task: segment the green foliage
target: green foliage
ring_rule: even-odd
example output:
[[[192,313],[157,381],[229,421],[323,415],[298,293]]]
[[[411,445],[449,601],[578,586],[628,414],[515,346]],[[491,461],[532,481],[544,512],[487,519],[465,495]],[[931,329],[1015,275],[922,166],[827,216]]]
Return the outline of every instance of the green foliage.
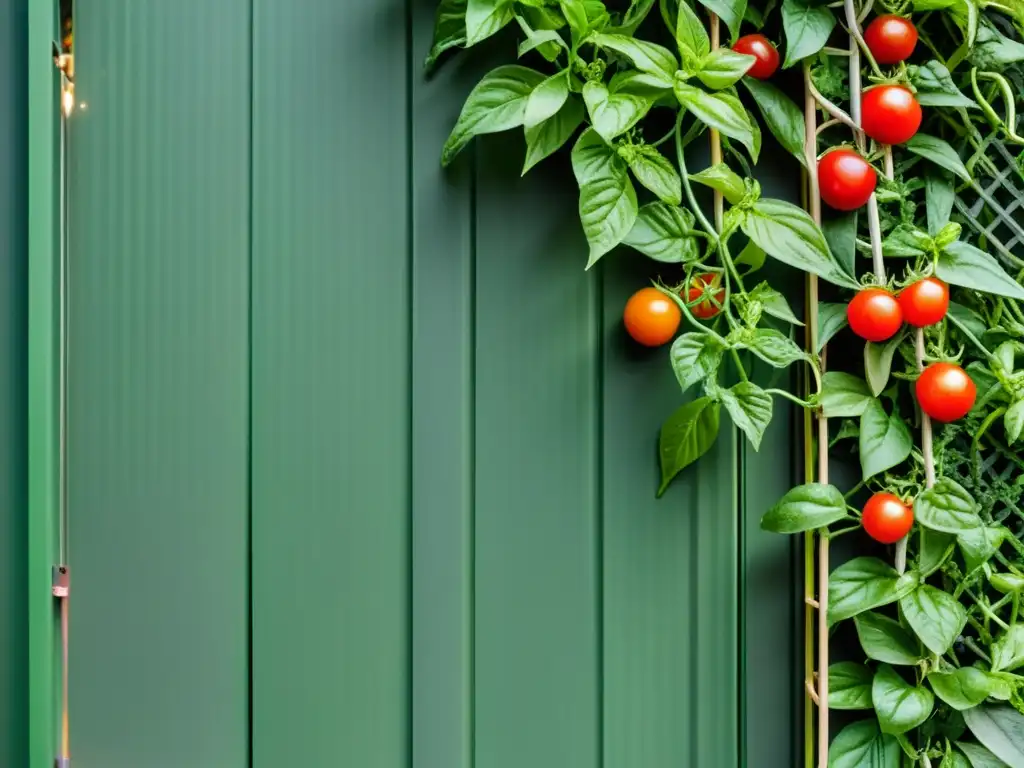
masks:
[[[1019,618],[1024,579],[1024,458],[1018,452],[1024,430],[1024,156],[1018,108],[1024,88],[1024,7],[1009,1],[941,0],[884,3],[876,10],[911,15],[921,37],[914,56],[903,65],[885,66],[862,54],[860,79],[849,73],[850,26],[843,4],[796,0],[748,2],[744,0],[441,0],[427,68],[433,70],[451,50],[518,33],[521,63],[498,66],[472,90],[441,155],[446,166],[478,135],[521,128],[527,145],[523,173],[569,146],[590,267],[602,258],[648,258],[671,267],[679,283],[660,287],[680,306],[686,325],[667,353],[685,402],[661,426],[659,493],[715,445],[723,411],[757,450],[783,396],[834,422],[823,450],[847,451],[860,465],[861,482],[849,492],[821,481],[792,488],[762,517],[763,529],[786,534],[813,532],[833,538],[859,529],[855,491],[889,492],[913,505],[915,524],[895,557],[859,556],[838,565],[828,578],[827,623],[853,622],[863,655],[828,668],[830,708],[864,712],[835,735],[829,752],[829,768],[864,768],[1024,766],[1024,622]],[[912,90],[925,111],[921,131],[903,146],[888,148],[864,141],[861,151],[881,174],[867,211],[828,215],[822,227],[801,207],[764,197],[752,171],[762,150],[762,127],[800,165],[838,143],[861,145],[845,119],[866,85],[899,82]],[[884,285],[895,292],[928,275],[950,284],[954,298],[946,318],[921,332],[907,327],[885,342],[849,342],[846,302],[862,285]],[[979,392],[974,407],[960,423],[929,425],[935,437],[928,445],[914,394],[920,361],[958,361]],[[733,41],[748,26],[780,41],[784,68],[804,69],[808,115],[781,84],[749,77],[753,59],[720,46],[710,15],[718,15]],[[824,280],[805,346],[793,340],[803,320],[771,283],[751,277],[768,259]],[[799,366],[813,384],[802,394],[767,387],[753,376],[755,363],[763,369]],[[713,130],[725,151],[707,168],[688,168],[689,144]],[[714,191],[722,207],[711,218],[696,200],[699,187]],[[808,148],[804,118],[829,125]],[[829,342],[842,346],[825,373],[820,355]]]

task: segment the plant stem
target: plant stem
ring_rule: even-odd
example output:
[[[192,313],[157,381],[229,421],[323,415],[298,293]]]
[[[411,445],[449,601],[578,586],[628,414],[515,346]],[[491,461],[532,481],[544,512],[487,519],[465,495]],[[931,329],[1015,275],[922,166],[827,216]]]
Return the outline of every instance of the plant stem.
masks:
[[[743,382],[748,382],[749,380],[747,374],[736,349],[731,347],[730,352],[740,376]]]
[[[766,393],[780,396],[789,400],[805,408],[811,408],[813,404],[800,398],[785,390],[774,388],[769,388],[764,390]]]
[[[685,110],[680,110],[675,129],[675,140],[677,155],[677,160],[685,193],[692,210],[697,219],[716,245],[719,239],[717,231],[708,219],[697,202],[688,177],[688,173],[685,161],[681,127]]]

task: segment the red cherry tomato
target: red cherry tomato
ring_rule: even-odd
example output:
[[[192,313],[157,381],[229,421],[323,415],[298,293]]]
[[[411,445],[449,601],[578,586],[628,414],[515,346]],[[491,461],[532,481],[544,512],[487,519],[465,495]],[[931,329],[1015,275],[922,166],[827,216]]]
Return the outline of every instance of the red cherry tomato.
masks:
[[[958,420],[967,414],[973,406],[976,398],[976,387],[973,381],[961,367],[950,363],[940,362],[929,365],[918,378],[915,388],[917,398],[923,412],[934,419],[943,422],[950,422]]]
[[[655,347],[666,343],[673,338],[680,324],[682,312],[674,301],[655,288],[648,287],[639,290],[628,300],[624,312],[624,324],[631,337],[644,346]]]
[[[755,62],[746,74],[757,79],[767,79],[774,75],[780,65],[780,57],[776,48],[763,34],[750,34],[739,38],[733,47],[734,52],[755,56]]]
[[[864,32],[864,40],[877,63],[890,65],[904,61],[912,54],[918,40],[918,33],[913,23],[907,19],[896,15],[883,15],[874,19]]]
[[[857,335],[866,340],[876,342],[885,341],[897,333],[902,325],[903,315],[899,304],[894,296],[887,291],[879,288],[869,288],[860,291],[851,301],[847,309],[847,315],[850,326]]]
[[[914,517],[912,509],[893,494],[881,492],[873,494],[864,507],[862,513],[862,525],[866,533],[873,539],[881,543],[890,544],[900,541],[912,528]]]
[[[826,153],[818,163],[818,176],[820,193],[823,200],[833,208],[843,211],[855,210],[866,204],[877,185],[877,174],[873,167],[857,153],[849,149],[840,148]]]
[[[922,109],[914,96],[907,87],[896,85],[881,85],[865,91],[862,98],[862,127],[866,134],[879,143],[892,145],[906,142],[916,134],[922,122]]]
[[[721,305],[725,302],[725,290],[724,286],[715,291],[706,289],[720,284],[720,277],[712,273],[706,273],[692,279],[687,295],[687,303],[693,315],[700,319],[709,319],[719,314]],[[705,294],[713,294],[716,304]],[[697,304],[692,304],[698,300],[705,295],[704,300]]]
[[[904,288],[898,296],[898,301],[902,310],[905,321],[916,327],[926,327],[940,322],[946,315],[949,305],[949,290],[946,284],[934,277],[930,277],[918,281]]]

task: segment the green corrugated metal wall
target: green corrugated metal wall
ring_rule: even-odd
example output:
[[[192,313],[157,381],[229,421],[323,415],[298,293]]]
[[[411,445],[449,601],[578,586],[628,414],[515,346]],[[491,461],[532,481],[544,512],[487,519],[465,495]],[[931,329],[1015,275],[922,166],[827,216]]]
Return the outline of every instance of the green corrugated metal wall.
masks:
[[[27,357],[27,81],[26,62],[27,6],[20,0],[0,0],[0,766],[18,767],[27,765],[28,702],[27,697],[27,592],[25,583],[27,563],[27,380],[25,376]]]
[[[80,768],[212,768],[347,765],[374,768],[792,768],[800,685],[794,657],[795,589],[789,542],[756,529],[763,506],[791,482],[794,433],[781,413],[757,455],[725,431],[714,452],[656,501],[656,427],[681,399],[663,351],[644,354],[625,342],[618,313],[627,295],[653,276],[650,264],[625,251],[587,275],[566,158],[520,181],[521,143],[508,137],[488,138],[450,173],[439,169],[438,150],[485,61],[460,58],[429,83],[419,75],[435,4],[424,0],[183,0],[173,3],[79,2],[75,27],[79,108],[73,118],[71,178],[72,332],[71,394],[72,752]],[[794,167],[762,168],[762,183],[775,196],[796,195]],[[0,594],[3,620],[19,607]]]

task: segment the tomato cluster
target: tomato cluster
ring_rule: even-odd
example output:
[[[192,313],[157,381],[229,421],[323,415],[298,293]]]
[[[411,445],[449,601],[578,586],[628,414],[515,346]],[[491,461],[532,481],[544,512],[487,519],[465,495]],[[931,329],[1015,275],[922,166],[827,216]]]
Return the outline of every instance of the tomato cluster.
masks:
[[[897,333],[905,321],[915,327],[926,327],[940,322],[946,315],[949,305],[949,293],[947,285],[933,276],[916,281],[905,288],[896,296],[882,288],[869,288],[861,290],[851,301],[847,308],[848,321],[855,334],[866,340],[877,342],[886,341]]]
[[[682,314],[678,306],[668,295],[652,286],[637,291],[626,303],[623,319],[627,332],[637,342],[645,346],[654,347],[662,345],[672,340],[679,328]],[[725,300],[725,291],[720,274],[706,273],[693,277],[687,290],[686,303],[694,317],[704,320],[711,319],[718,315]]]

